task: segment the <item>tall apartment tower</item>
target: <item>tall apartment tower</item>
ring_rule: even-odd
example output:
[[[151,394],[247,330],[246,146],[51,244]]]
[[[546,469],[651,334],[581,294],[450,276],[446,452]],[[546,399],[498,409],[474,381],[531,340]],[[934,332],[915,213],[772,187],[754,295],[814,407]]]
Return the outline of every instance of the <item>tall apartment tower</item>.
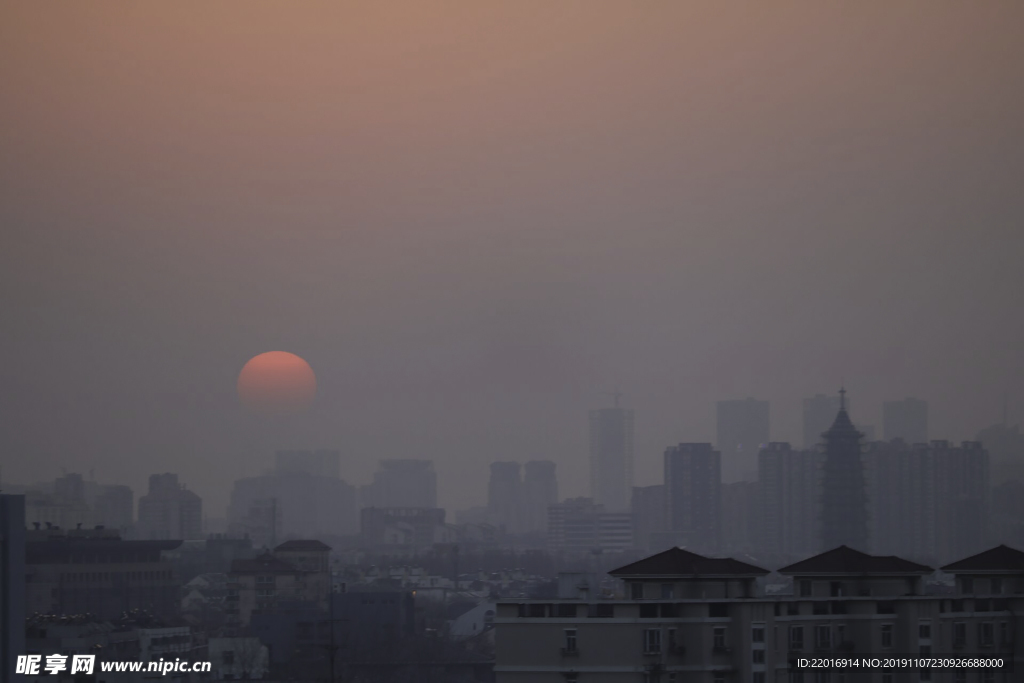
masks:
[[[883,402],[883,437],[886,442],[895,439],[902,439],[910,444],[919,443],[928,443],[928,402],[918,399],[909,397],[902,400],[887,401]]]
[[[437,479],[432,460],[406,459],[386,459],[379,462],[378,471],[374,473],[374,481],[363,488],[362,507],[371,507],[388,508],[392,507],[437,508]]]
[[[822,434],[828,430],[840,408],[840,401],[838,397],[817,394],[813,397],[803,399],[803,448],[808,449],[817,448],[820,444]],[[847,401],[846,406],[848,410],[850,405]]]
[[[797,450],[784,442],[771,442],[759,452],[759,499],[758,503],[759,515],[756,531],[760,540],[762,555],[780,558],[794,558],[810,556],[817,549],[820,533],[818,528],[821,517],[821,466],[823,455],[816,449]]]
[[[840,389],[840,408],[830,429],[822,435],[825,441],[825,452],[822,472],[821,535],[821,548],[826,551],[845,545],[864,552],[869,546],[869,527],[866,484],[861,447],[862,433],[855,428],[848,415],[845,402],[845,389]]]
[[[5,495],[0,495],[0,683],[12,683],[25,677],[15,674],[17,656],[25,654],[26,585],[25,546],[26,537],[25,522],[25,497],[21,495]]]
[[[591,492],[594,503],[603,506],[609,512],[628,512],[630,508],[632,485],[633,437],[634,411],[618,407],[619,395],[615,394],[615,407],[590,411],[590,450]]]
[[[756,480],[758,449],[768,442],[770,429],[769,402],[748,398],[744,400],[726,400],[717,402],[717,448],[722,454],[722,478],[725,483]]]
[[[677,446],[668,448],[664,455],[664,481],[669,530],[678,540],[679,545],[695,552],[717,553],[721,545],[721,454],[709,443],[682,443]]]
[[[489,516],[498,526],[504,527],[508,533],[519,533],[523,526],[520,516],[523,487],[520,463],[512,461],[500,461],[491,463],[490,470],[490,477],[488,485],[488,500],[487,504]]]
[[[149,492],[138,500],[138,536],[144,540],[195,540],[202,539],[202,502],[200,497],[180,484],[176,473],[152,474],[149,479]]]
[[[530,461],[525,463],[523,470],[523,480],[520,500],[521,506],[521,516],[520,521],[524,532],[537,532],[546,531],[548,507],[558,502],[558,488],[555,463],[550,461]]]

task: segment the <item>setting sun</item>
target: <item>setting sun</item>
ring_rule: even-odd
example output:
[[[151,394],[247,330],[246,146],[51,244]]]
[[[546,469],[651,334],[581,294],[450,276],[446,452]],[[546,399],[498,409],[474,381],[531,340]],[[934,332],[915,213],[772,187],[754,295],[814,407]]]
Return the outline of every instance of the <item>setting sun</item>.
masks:
[[[300,412],[310,406],[316,394],[316,377],[310,365],[302,358],[292,353],[281,351],[272,351],[257,355],[248,361],[239,374],[237,385],[239,397],[243,405],[250,410],[261,415],[278,416]]]

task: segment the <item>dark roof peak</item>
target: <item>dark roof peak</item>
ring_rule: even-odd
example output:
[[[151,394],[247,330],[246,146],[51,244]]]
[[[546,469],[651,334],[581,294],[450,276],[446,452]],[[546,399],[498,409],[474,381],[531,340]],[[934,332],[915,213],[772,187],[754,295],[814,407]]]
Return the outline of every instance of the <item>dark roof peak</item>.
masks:
[[[709,558],[678,547],[675,547],[608,572],[618,578],[636,577],[699,576],[703,575],[714,576],[730,575],[735,576],[753,576],[766,575],[770,571],[730,558]]]
[[[915,574],[927,574],[933,572],[933,568],[894,556],[873,556],[845,545],[833,549],[782,568],[777,571],[782,574],[877,574],[881,575],[914,573]]]
[[[974,571],[987,572],[995,572],[1004,571],[1017,572],[1024,571],[1024,552],[1002,544],[983,552],[944,566],[940,569],[950,572],[970,572]]]
[[[302,539],[296,539],[287,541],[274,548],[274,552],[287,551],[299,552],[322,551],[331,551],[331,547],[318,540]]]

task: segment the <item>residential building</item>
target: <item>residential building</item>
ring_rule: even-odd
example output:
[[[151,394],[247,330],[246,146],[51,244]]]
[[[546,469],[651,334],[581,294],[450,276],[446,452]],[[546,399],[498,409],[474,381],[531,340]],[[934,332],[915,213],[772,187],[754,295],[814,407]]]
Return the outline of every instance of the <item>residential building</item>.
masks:
[[[432,460],[404,459],[386,459],[379,462],[378,471],[374,473],[374,481],[362,489],[360,507],[404,507],[437,508],[437,479]]]
[[[176,474],[164,473],[149,476],[149,492],[138,500],[138,523],[136,529],[136,537],[145,540],[187,540],[203,538],[202,527],[202,502],[200,497],[180,483]]]
[[[385,551],[399,551],[416,552],[428,549],[436,543],[451,543],[456,540],[455,529],[445,524],[446,510],[439,508],[425,508],[395,507],[393,508],[362,508],[361,513],[361,537],[364,548]]]
[[[884,401],[883,406],[883,440],[891,441],[897,438],[912,444],[928,442],[928,402],[918,399],[909,397],[902,400]]]
[[[1016,681],[1024,661],[1024,553],[1001,546],[942,568],[956,579],[954,593],[927,594],[924,580],[934,572],[930,567],[894,556],[874,556],[843,546],[777,570],[793,582],[793,594],[764,595],[758,586],[769,570],[729,558],[712,558],[674,548],[609,572],[621,585],[621,598],[605,600],[584,590],[556,599],[498,601],[496,611],[496,683],[651,683],[764,683],[782,681],[870,683]],[[972,670],[938,667],[929,669],[872,667],[815,669],[800,660],[855,658],[983,658],[1003,661],[1003,666]]]
[[[248,626],[254,614],[274,615],[287,610],[305,608],[322,612],[326,611],[330,585],[329,557],[330,547],[316,540],[292,540],[251,559],[237,559],[232,562],[228,585],[227,610],[230,625],[235,629]]]
[[[616,407],[590,411],[590,456],[591,496],[596,504],[603,505],[608,512],[623,512],[629,510],[633,477],[634,411],[618,407],[618,395],[616,395]]]
[[[821,474],[823,454],[816,450],[795,450],[786,442],[770,442],[759,452],[758,499],[759,510],[756,531],[759,541],[759,555],[785,561],[808,556],[816,550],[820,536]]]
[[[495,525],[509,533],[517,533],[524,527],[521,521],[522,511],[523,485],[521,475],[521,464],[513,461],[500,461],[491,463],[488,490],[487,506],[489,518]]]
[[[677,544],[691,550],[715,553],[721,548],[721,455],[710,443],[682,443],[677,446],[668,448],[664,455],[664,480],[669,532],[674,535]]]
[[[770,407],[768,401],[748,398],[744,400],[726,400],[717,402],[717,440],[715,445],[722,455],[722,480],[725,484],[740,481],[755,481],[757,474],[759,448],[770,441]]]
[[[26,541],[25,516],[25,495],[0,494],[0,683],[14,683],[17,657],[26,653],[25,636],[26,603],[25,598],[26,583],[25,546]]]
[[[558,486],[555,463],[547,460],[539,461],[527,461],[523,468],[523,478],[520,499],[520,511],[519,520],[523,532],[533,533],[538,532],[546,532],[547,526],[547,512],[549,506],[558,502]]]

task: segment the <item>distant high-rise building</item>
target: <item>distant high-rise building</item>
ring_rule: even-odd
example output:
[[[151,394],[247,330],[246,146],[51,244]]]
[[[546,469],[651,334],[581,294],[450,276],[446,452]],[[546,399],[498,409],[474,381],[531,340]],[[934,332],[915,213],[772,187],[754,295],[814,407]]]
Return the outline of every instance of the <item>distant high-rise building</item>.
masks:
[[[902,400],[884,401],[883,406],[883,437],[886,442],[895,439],[901,439],[910,444],[919,443],[926,443],[928,439],[928,402],[918,399],[909,397]]]
[[[840,408],[830,429],[823,434],[825,442],[825,453],[822,475],[822,487],[821,550],[830,550],[842,544],[864,552],[869,548],[869,527],[866,485],[861,448],[862,434],[855,428],[848,415],[845,403],[845,389],[840,389]]]
[[[803,399],[803,448],[807,449],[818,448],[821,443],[821,435],[828,430],[840,408],[840,402],[839,397],[817,394],[813,397]],[[847,411],[851,403],[847,402]]]
[[[200,497],[180,484],[176,473],[152,474],[149,479],[149,492],[140,498],[138,504],[138,515],[137,536],[144,540],[190,540],[202,538],[202,502]]]
[[[717,402],[717,447],[722,455],[722,482],[756,481],[758,449],[769,441],[770,429],[770,419],[769,402],[748,398],[744,400],[726,400]]]
[[[132,528],[134,521],[134,494],[130,487],[123,485],[111,485],[104,487],[95,500],[94,517],[96,524],[117,530],[124,536]]]
[[[758,543],[756,531],[759,513],[758,500],[759,482],[741,481],[721,485],[721,526],[722,552],[729,554],[749,553],[757,550]]]
[[[678,540],[679,545],[696,552],[718,552],[721,545],[721,454],[709,443],[682,443],[677,446],[668,448],[664,455],[664,478],[669,530]]]
[[[323,449],[316,450],[280,450],[275,452],[275,470],[279,473],[298,472],[323,477],[340,478],[340,454],[339,450]]]
[[[4,494],[0,498],[0,683],[10,683],[23,677],[15,674],[17,656],[25,654],[26,585],[25,546],[26,537],[25,518],[25,496]]]
[[[432,460],[421,459],[386,459],[380,461],[372,483],[362,488],[361,507],[400,507],[437,508],[437,479]]]
[[[634,487],[631,502],[631,511],[634,531],[633,535],[637,547],[646,551],[662,550],[656,547],[656,537],[664,534],[668,531],[667,520],[667,512],[664,485],[652,485],[643,487]]]
[[[509,533],[518,533],[522,526],[520,518],[523,489],[520,463],[512,461],[501,461],[490,464],[490,477],[488,485],[488,497],[487,504],[489,515],[494,524]]]
[[[770,442],[759,453],[758,501],[759,515],[756,527],[762,554],[786,558],[802,557],[812,554],[818,547],[821,497],[820,480],[823,455],[816,449],[795,450],[787,442]]]
[[[589,498],[576,498],[549,506],[549,521],[548,544],[552,551],[580,555],[596,552],[622,552],[634,546],[632,515],[627,513],[608,512],[602,505],[596,504]]]
[[[590,411],[590,450],[591,494],[595,503],[604,506],[608,512],[621,512],[629,510],[632,484],[634,411],[618,407],[618,395],[616,395],[616,407]]]
[[[520,499],[521,505],[520,522],[524,532],[546,532],[548,506],[558,502],[558,488],[555,463],[550,461],[530,461],[525,463],[523,470],[523,479]]]

